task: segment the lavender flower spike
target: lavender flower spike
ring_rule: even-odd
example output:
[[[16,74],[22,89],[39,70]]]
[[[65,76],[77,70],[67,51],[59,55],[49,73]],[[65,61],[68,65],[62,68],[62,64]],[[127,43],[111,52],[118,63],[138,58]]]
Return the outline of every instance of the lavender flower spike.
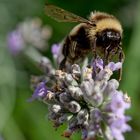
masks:
[[[63,134],[64,137],[69,137],[78,130],[80,130],[82,134],[82,140],[93,140],[101,135],[103,139],[112,140],[124,140],[123,134],[131,130],[131,127],[126,123],[129,121],[129,117],[125,115],[125,111],[130,108],[131,104],[129,97],[121,91],[118,90],[119,86],[119,82],[115,79],[110,79],[114,71],[119,69],[122,67],[122,63],[120,62],[115,63],[111,62],[107,65],[104,66],[103,60],[98,58],[93,61],[90,67],[83,66],[82,69],[79,65],[75,64],[71,66],[66,72],[60,70],[56,70],[54,74],[50,75],[55,79],[50,79],[53,84],[51,86],[48,84],[49,89],[52,91],[53,98],[51,98],[51,103],[49,100],[45,100],[47,95],[48,96],[46,85],[43,83],[35,89],[34,93],[33,98],[38,98],[45,102],[49,104],[49,119],[53,122],[55,127],[58,127],[64,123],[68,124],[67,130]],[[53,53],[58,53],[58,49],[56,45],[53,51]]]
[[[52,33],[52,29],[48,26],[43,26],[41,20],[42,19],[36,18],[34,19],[26,20],[18,24],[17,28],[13,31],[9,33],[7,37],[7,41],[8,49],[9,49],[11,54],[16,55],[17,55],[22,51],[26,50],[26,47],[32,46],[37,48],[41,50],[47,48],[46,46],[48,45],[48,41]]]

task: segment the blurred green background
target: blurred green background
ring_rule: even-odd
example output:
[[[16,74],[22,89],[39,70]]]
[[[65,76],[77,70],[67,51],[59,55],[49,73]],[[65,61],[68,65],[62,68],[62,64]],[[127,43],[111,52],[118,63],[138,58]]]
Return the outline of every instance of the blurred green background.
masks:
[[[64,130],[65,126],[62,127],[56,131],[46,117],[47,113],[47,106],[37,100],[31,103],[27,102],[27,99],[31,96],[32,92],[30,88],[30,75],[35,74],[39,74],[39,72],[34,65],[29,62],[28,63],[28,59],[21,57],[12,57],[7,48],[7,34],[11,31],[15,29],[18,24],[28,18],[40,17],[44,25],[49,25],[52,27],[53,31],[51,39],[49,41],[49,47],[54,43],[61,41],[65,36],[72,28],[76,24],[70,23],[59,23],[47,17],[44,13],[44,6],[47,0],[0,0],[0,140],[61,140],[65,139],[61,136],[62,131]],[[132,101],[132,105],[131,109],[127,112],[132,118],[130,124],[132,127],[132,132],[125,134],[126,140],[140,140],[140,85],[140,33],[140,0],[76,0],[72,0],[68,1],[64,0],[48,0],[48,2],[73,12],[81,16],[86,17],[93,10],[102,11],[110,13],[116,16],[121,22],[124,29],[123,48],[125,52],[126,57],[123,72],[123,77],[121,82],[120,87],[123,91],[127,91]],[[80,140],[80,134],[73,135],[73,140]],[[44,55],[51,55],[47,52],[43,52]]]

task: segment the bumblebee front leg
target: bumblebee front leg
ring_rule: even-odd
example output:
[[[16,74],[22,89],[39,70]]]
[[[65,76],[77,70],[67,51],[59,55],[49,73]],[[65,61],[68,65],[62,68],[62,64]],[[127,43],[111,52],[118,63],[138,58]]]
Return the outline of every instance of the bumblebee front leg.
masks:
[[[96,42],[97,38],[95,38],[91,44],[92,47],[93,45],[93,49],[94,61],[97,57],[96,46]]]
[[[105,48],[104,57],[104,66],[108,64],[109,62],[109,58],[110,50],[109,50],[111,46],[110,44],[109,46]]]
[[[118,50],[118,56],[119,54],[118,58],[119,56],[119,61],[123,64],[125,57],[125,55],[121,47],[119,45]],[[119,82],[122,78],[122,69],[123,68],[119,69]]]

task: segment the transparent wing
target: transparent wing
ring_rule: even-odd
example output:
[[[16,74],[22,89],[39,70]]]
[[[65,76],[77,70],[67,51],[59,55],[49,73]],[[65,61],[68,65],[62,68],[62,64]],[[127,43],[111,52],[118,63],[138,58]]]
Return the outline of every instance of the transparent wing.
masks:
[[[90,21],[86,19],[76,15],[70,12],[56,6],[50,4],[46,4],[45,7],[45,12],[47,15],[60,22],[83,22],[90,23]]]

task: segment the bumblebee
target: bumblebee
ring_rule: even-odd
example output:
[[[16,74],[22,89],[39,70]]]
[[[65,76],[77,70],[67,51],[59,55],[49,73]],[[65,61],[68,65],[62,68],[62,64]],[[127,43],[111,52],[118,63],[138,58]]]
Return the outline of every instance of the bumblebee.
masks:
[[[106,64],[116,55],[120,62],[123,62],[124,58],[124,54],[121,45],[123,29],[118,19],[112,15],[102,12],[91,12],[91,13],[88,19],[81,17],[63,9],[56,6],[50,4],[46,4],[45,9],[46,14],[51,17],[60,22],[79,22],[79,24],[75,26],[67,36],[65,39],[62,50],[62,53],[64,57],[61,62],[60,64],[60,68],[61,70],[65,70],[67,64],[71,64],[78,63],[83,60],[86,56],[92,52],[93,55],[96,60],[96,57],[100,57],[104,60],[104,64]],[[120,78],[118,79],[121,79],[121,69],[120,72]]]

